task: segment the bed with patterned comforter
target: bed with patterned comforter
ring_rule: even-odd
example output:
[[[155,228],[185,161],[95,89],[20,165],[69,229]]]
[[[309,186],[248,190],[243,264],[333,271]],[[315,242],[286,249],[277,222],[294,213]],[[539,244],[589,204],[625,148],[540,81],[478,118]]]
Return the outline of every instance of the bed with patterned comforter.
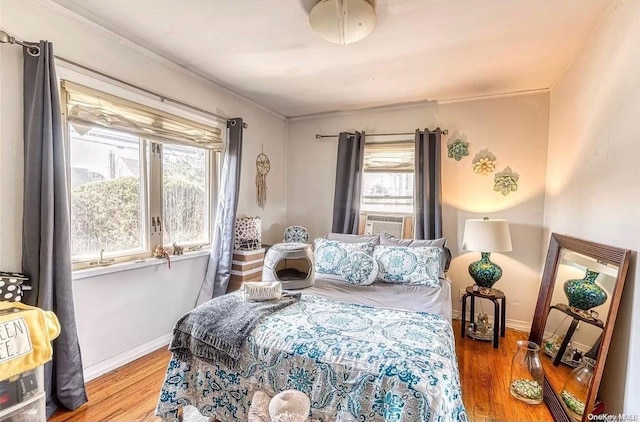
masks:
[[[174,355],[170,361],[156,412],[166,421],[174,420],[180,407],[193,404],[204,416],[214,416],[222,422],[246,421],[251,398],[259,389],[270,395],[288,389],[296,389],[307,394],[311,400],[311,421],[359,421],[363,422],[392,421],[468,421],[462,401],[452,328],[448,320],[435,314],[378,308],[330,300],[316,296],[304,294],[300,301],[263,319],[247,338],[237,370],[215,362],[208,363],[193,357],[181,360]]]

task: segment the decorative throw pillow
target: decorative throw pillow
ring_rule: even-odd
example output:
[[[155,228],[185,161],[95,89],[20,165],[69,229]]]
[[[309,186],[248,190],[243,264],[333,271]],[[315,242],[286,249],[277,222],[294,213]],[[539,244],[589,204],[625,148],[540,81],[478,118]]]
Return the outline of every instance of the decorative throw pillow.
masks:
[[[391,283],[422,285],[438,288],[441,287],[440,276],[440,259],[442,252],[442,248],[429,246],[423,247],[376,246],[374,252],[373,256],[379,263],[378,280]]]
[[[363,252],[352,252],[346,259],[341,267],[340,272],[344,280],[352,284],[361,285],[370,285],[376,280],[379,268],[378,262],[370,255]]]
[[[309,234],[307,228],[300,226],[290,226],[285,229],[284,234],[284,243],[308,243]]]
[[[445,273],[449,268],[452,258],[451,251],[446,246],[446,238],[430,239],[421,240],[417,239],[399,239],[389,233],[383,232],[380,235],[380,245],[387,246],[399,246],[414,247],[435,246],[444,248],[441,257],[441,277],[444,277]]]
[[[326,235],[326,239],[331,240],[335,240],[340,241],[346,243],[360,243],[367,242],[372,243],[376,245],[380,244],[380,235],[357,235],[351,234],[333,233],[329,233]]]
[[[316,273],[335,275],[341,276],[340,271],[343,264],[349,255],[354,252],[363,252],[372,256],[374,245],[371,243],[344,243],[344,242],[328,240],[324,238],[316,238],[314,242],[315,266]]]
[[[28,279],[24,274],[16,273],[0,272],[0,301],[20,302],[23,296],[22,283]]]

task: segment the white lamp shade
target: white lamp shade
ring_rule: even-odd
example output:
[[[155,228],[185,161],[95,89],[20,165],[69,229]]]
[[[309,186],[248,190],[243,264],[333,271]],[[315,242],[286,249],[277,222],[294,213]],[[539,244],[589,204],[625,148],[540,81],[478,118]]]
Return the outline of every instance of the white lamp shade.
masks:
[[[465,221],[465,225],[462,248],[469,251],[486,252],[507,252],[512,251],[512,246],[509,228],[507,221],[499,219],[492,220],[476,219],[470,219]]]
[[[377,18],[374,8],[365,0],[321,0],[311,10],[309,16],[309,21],[313,30],[326,40],[333,43],[345,45],[356,42],[364,38],[372,32],[376,25]]]

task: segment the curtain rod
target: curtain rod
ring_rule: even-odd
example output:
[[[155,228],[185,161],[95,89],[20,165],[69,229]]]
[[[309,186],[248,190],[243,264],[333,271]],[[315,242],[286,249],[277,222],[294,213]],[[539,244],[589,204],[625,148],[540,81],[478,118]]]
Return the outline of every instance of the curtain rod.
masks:
[[[55,59],[72,65],[95,74],[135,89],[156,97],[162,102],[172,103],[213,117],[218,120],[226,123],[230,120],[229,118],[191,105],[178,100],[173,99],[139,86],[91,68],[63,57],[55,55]],[[40,53],[40,48],[36,45],[32,45],[20,41],[9,35],[4,31],[0,31],[0,43],[18,44],[28,49],[29,54],[37,57]],[[243,128],[247,130],[248,124],[243,122]]]
[[[405,132],[403,133],[365,133],[366,136],[390,136],[411,135],[415,135],[415,132]],[[340,136],[338,135],[325,135],[317,134],[315,135],[316,139],[331,138],[335,138]],[[443,135],[448,135],[448,130],[446,129],[441,131]],[[429,131],[429,133],[435,133],[435,129],[434,131]]]

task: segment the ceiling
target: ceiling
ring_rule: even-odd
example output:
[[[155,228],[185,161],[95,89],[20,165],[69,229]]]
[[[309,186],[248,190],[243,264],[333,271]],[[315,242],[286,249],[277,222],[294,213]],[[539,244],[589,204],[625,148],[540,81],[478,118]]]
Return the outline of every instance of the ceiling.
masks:
[[[376,0],[374,4],[378,17],[378,25],[370,36],[359,42],[345,46],[327,43],[313,32],[308,23],[308,12],[317,0],[52,0],[57,3],[162,56],[284,116],[289,117],[421,101],[442,101],[549,88],[579,50],[610,4],[612,0]]]

